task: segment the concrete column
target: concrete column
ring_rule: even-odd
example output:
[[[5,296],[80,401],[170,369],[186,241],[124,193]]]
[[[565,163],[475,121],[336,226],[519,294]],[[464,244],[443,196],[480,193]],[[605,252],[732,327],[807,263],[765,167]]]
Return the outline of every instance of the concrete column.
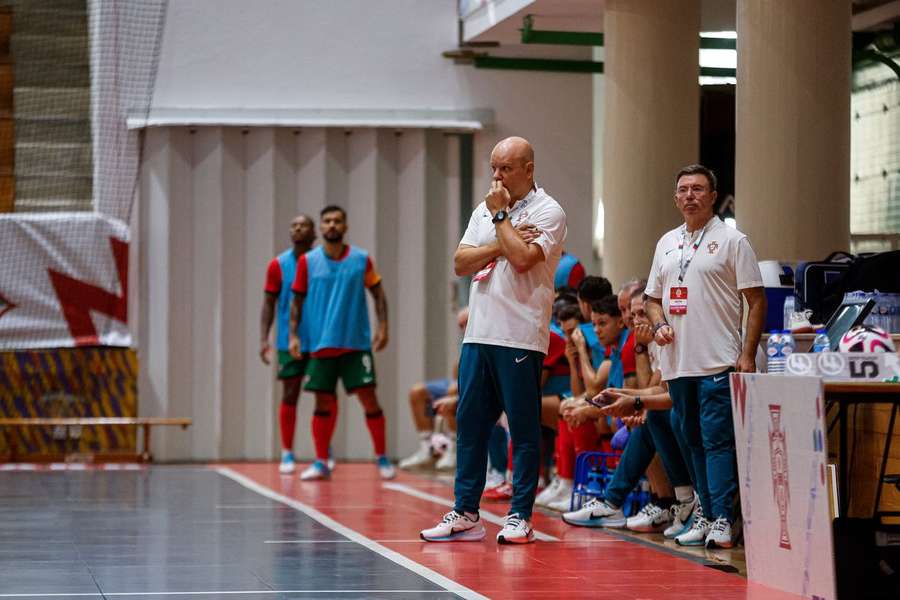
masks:
[[[697,161],[699,154],[699,101],[698,68],[700,9],[700,0],[608,0],[604,18],[605,48],[605,98],[603,144],[603,197],[605,212],[605,233],[603,272],[616,286],[635,276],[644,277],[648,274],[656,241],[667,230],[678,224],[680,217],[673,203],[673,177],[681,166]]]
[[[748,234],[760,259],[794,260],[823,258],[832,250],[849,249],[850,80],[851,62],[851,0],[795,0],[787,3],[776,0],[738,0],[737,11],[736,183],[736,217],[738,228]]]

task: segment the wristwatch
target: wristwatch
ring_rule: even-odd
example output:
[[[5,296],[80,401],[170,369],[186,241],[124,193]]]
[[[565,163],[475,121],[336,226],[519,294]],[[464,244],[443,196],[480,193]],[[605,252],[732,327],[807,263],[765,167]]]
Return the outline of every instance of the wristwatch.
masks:
[[[501,209],[496,213],[492,219],[492,223],[495,224],[499,223],[507,219],[508,215],[507,211]]]
[[[641,354],[647,352],[647,346],[644,344],[640,343],[636,343],[634,347],[634,350],[635,354]]]
[[[654,334],[661,328],[669,325],[670,324],[665,321],[656,324],[653,329]]]
[[[642,410],[643,408],[643,403],[640,397],[635,395],[634,400],[633,407],[636,412]]]

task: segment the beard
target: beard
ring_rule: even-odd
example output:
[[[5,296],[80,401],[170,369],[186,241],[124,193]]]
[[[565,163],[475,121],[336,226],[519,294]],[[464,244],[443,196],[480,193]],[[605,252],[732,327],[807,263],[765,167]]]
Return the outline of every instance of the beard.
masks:
[[[323,238],[328,242],[334,243],[341,242],[343,238],[343,234],[336,232],[323,233]]]

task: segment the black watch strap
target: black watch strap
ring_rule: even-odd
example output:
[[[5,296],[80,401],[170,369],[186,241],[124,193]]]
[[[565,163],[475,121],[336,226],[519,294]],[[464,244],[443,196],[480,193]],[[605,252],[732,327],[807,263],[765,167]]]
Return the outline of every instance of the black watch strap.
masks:
[[[507,211],[501,209],[494,215],[492,219],[492,223],[495,224],[507,219],[508,215]]]
[[[639,411],[643,409],[643,403],[642,399],[638,396],[634,396],[634,407],[635,411]]]

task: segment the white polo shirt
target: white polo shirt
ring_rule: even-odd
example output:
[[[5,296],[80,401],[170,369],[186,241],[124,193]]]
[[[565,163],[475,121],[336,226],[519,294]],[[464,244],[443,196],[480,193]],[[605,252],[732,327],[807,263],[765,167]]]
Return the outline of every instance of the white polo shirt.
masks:
[[[540,231],[540,236],[533,243],[541,246],[545,259],[523,273],[517,273],[513,266],[502,256],[497,259],[495,267],[486,278],[472,283],[469,300],[469,318],[463,343],[478,343],[537,351],[546,354],[549,344],[549,326],[554,295],[553,276],[560,259],[567,232],[566,216],[560,205],[541,188],[535,188],[525,197],[517,202],[509,212],[509,218],[513,226],[526,222],[536,226]],[[483,201],[473,212],[460,245],[477,247],[492,243],[496,238],[496,227]]]
[[[736,363],[742,348],[741,324],[743,303],[740,290],[764,286],[756,256],[746,235],[728,226],[715,215],[704,228],[694,232],[685,251],[685,261],[691,256],[691,247],[700,238],[700,244],[686,270],[683,283],[679,282],[683,225],[663,235],[657,244],[645,294],[655,298],[661,298],[665,317],[674,330],[674,343],[660,348],[660,366],[664,380],[693,376],[706,376],[720,372]],[[687,314],[670,314],[670,289],[684,286],[688,291]]]

